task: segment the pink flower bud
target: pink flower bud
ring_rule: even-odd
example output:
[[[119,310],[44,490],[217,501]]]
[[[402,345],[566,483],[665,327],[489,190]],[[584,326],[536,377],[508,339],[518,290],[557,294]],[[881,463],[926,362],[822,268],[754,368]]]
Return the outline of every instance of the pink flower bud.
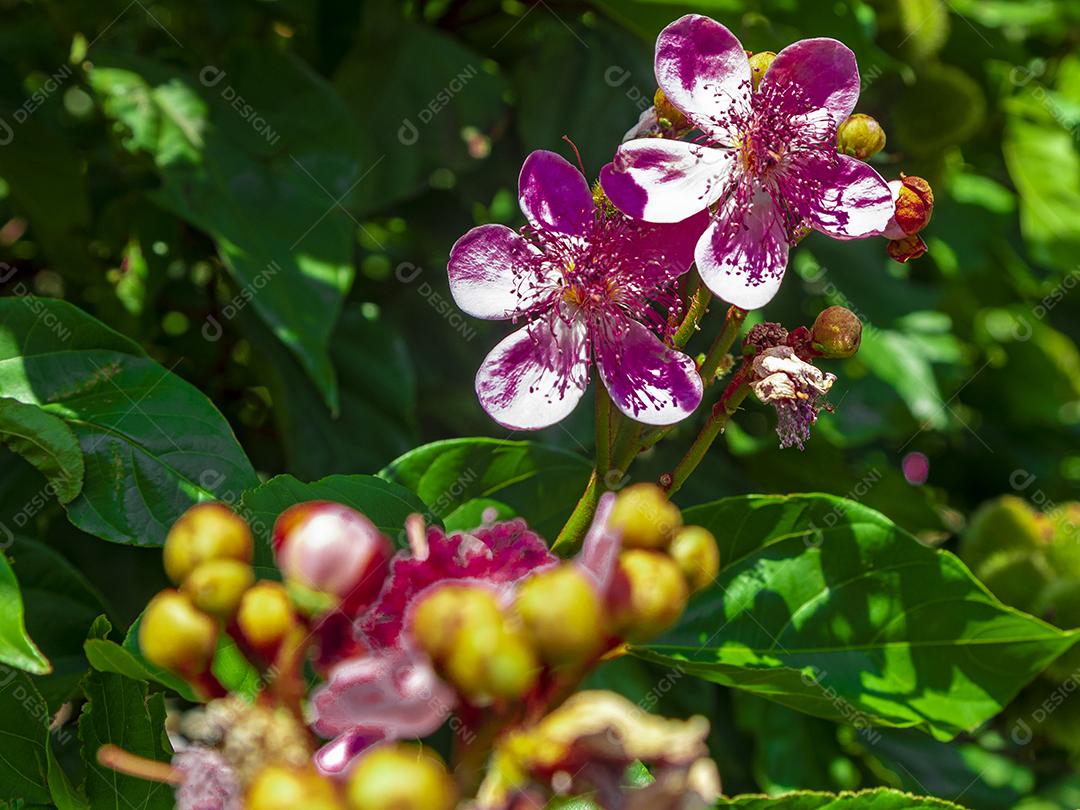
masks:
[[[288,583],[342,600],[342,610],[351,613],[370,604],[378,594],[383,584],[392,552],[390,543],[369,519],[351,508],[331,502],[310,502],[293,506],[280,515],[274,527],[273,545],[278,565]]]

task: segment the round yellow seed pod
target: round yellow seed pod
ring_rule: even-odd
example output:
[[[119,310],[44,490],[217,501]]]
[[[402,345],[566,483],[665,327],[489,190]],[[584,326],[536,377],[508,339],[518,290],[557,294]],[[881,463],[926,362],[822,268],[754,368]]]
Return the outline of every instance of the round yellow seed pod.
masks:
[[[194,569],[204,562],[219,559],[233,559],[250,564],[253,557],[253,541],[250,529],[244,520],[225,504],[216,502],[199,503],[186,511],[176,522],[167,535],[163,553],[164,564],[167,575],[175,584],[180,585]]]

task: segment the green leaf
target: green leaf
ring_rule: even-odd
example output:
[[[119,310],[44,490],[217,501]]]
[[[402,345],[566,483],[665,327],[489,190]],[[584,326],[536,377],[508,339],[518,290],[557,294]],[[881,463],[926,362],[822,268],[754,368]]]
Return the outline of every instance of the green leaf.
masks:
[[[377,470],[415,444],[416,380],[405,342],[390,323],[381,318],[368,318],[355,306],[344,311],[333,333],[331,355],[341,379],[341,413],[332,414],[312,386],[308,385],[301,366],[255,317],[240,317],[243,330],[253,344],[261,376],[270,390],[276,419],[288,461],[288,472],[308,481],[327,475]]]
[[[203,393],[145,356],[138,346],[70,304],[57,300],[27,297],[0,299],[0,389],[9,397],[63,419],[79,440],[86,466],[83,489],[66,507],[74,525],[109,541],[142,545],[162,545],[168,528],[194,502],[216,498],[232,502],[258,479],[228,424]]]
[[[52,666],[28,635],[24,623],[24,608],[18,582],[5,554],[0,551],[0,663],[35,674],[44,674],[51,671]]]
[[[112,744],[138,756],[160,762],[169,762],[172,754],[165,731],[165,703],[161,693],[149,695],[146,683],[117,674],[94,671],[85,678],[83,688],[88,701],[79,720],[79,730],[86,769],[86,792],[91,810],[116,810],[121,807],[130,810],[170,810],[174,807],[172,787],[163,784],[120,774],[97,763],[97,752],[103,745]]]
[[[12,554],[14,571],[19,579],[26,608],[27,629],[53,665],[53,673],[37,681],[38,687],[50,706],[56,708],[74,692],[88,665],[83,649],[84,641],[96,617],[106,611],[102,597],[87,581],[80,571],[54,550],[40,542],[19,536],[13,545]]]
[[[714,585],[694,597],[680,623],[659,640],[632,648],[632,653],[720,683],[746,690],[804,712],[861,726],[869,723],[922,729],[943,740],[975,728],[999,712],[1031,679],[1076,642],[1076,632],[1064,632],[997,601],[954,555],[928,548],[879,513],[854,502],[831,496],[813,495],[732,497],[684,511],[686,522],[707,527],[717,535],[724,567]]]
[[[0,716],[3,720],[0,730],[0,807],[7,801],[23,801],[29,804],[48,804],[51,799],[49,788],[50,755],[49,728],[52,715],[30,677],[0,664]],[[56,734],[66,736],[69,732],[62,730]]]
[[[341,101],[327,84],[295,58],[274,49],[251,49],[238,54],[228,68],[205,67],[197,80],[157,64],[98,52],[88,80],[103,101],[105,113],[123,128],[125,145],[131,152],[151,154],[164,183],[152,199],[213,237],[223,260],[240,289],[222,312],[225,317],[250,304],[277,337],[296,355],[333,410],[338,406],[337,380],[328,352],[329,338],[352,278],[352,223],[339,207],[361,175],[354,152],[359,133]],[[225,326],[216,319],[203,327],[206,336],[218,335]],[[248,116],[229,103],[239,98],[247,106]]]
[[[714,807],[718,808],[737,808],[741,810],[962,810],[959,805],[932,797],[921,797],[891,789],[878,788],[857,792],[845,792],[837,794],[807,791],[801,791],[773,797],[754,795],[746,795],[720,799]]]
[[[944,401],[940,394],[930,361],[923,346],[905,334],[889,330],[871,330],[864,334],[858,357],[859,361],[869,367],[873,374],[895,389],[908,408],[914,418],[927,427],[938,429],[944,427],[949,420]]]
[[[408,514],[425,512],[425,505],[408,489],[374,476],[358,475],[340,475],[330,476],[311,483],[304,483],[291,476],[281,475],[252,490],[244,493],[240,507],[241,514],[248,520],[257,539],[255,561],[256,567],[271,573],[275,572],[270,544],[272,528],[279,514],[290,506],[307,501],[324,500],[340,503],[362,512],[385,534],[400,545],[404,545],[404,523]]]
[[[582,457],[570,452],[525,441],[512,441],[481,438],[464,438],[441,441],[422,446],[402,456],[379,473],[380,477],[401,484],[416,493],[424,501],[434,518],[444,519],[466,502],[478,498],[495,498],[529,519],[530,527],[543,535],[554,537],[581,494],[591,472],[591,464]]]
[[[77,496],[82,487],[84,469],[82,452],[75,434],[63,420],[38,408],[9,398],[0,398],[0,441],[27,460],[46,477],[61,503],[68,503]]]

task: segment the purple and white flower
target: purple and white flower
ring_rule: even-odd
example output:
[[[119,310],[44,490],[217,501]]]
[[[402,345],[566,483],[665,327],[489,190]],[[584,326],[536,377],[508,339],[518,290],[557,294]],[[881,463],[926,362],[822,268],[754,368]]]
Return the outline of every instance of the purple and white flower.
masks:
[[[692,359],[663,342],[680,307],[673,282],[691,266],[694,246],[708,222],[700,210],[664,224],[641,223],[618,212],[599,212],[584,176],[560,155],[536,150],[524,161],[519,181],[519,202],[528,224],[518,232],[497,223],[470,229],[452,248],[448,268],[451,292],[460,309],[477,318],[527,322],[497,345],[484,361],[475,380],[481,405],[496,422],[510,429],[539,429],[560,421],[573,410],[587,388],[590,364],[594,362],[614,404],[625,414],[648,425],[670,425],[688,416],[702,400],[702,384]]]
[[[893,212],[892,195],[883,178],[867,164],[837,152],[836,129],[851,114],[859,95],[860,81],[854,54],[839,41],[823,38],[802,40],[787,47],[776,56],[754,90],[747,55],[738,39],[722,24],[701,15],[687,15],[668,26],[657,39],[655,63],[656,80],[669,102],[685,114],[700,135],[693,141],[645,138],[624,143],[600,176],[607,197],[626,214],[656,223],[677,222],[704,210],[712,211],[712,221],[696,246],[695,257],[700,275],[708,287],[722,299],[746,310],[764,306],[777,292],[786,267],[789,247],[812,228],[840,240],[876,235],[885,229]]]

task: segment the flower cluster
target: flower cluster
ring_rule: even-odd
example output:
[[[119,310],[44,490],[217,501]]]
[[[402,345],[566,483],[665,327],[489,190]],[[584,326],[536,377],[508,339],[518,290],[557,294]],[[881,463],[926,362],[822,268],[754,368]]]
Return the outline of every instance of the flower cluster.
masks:
[[[495,347],[477,373],[476,388],[481,405],[495,421],[511,429],[531,430],[548,426],[568,416],[586,392],[593,364],[620,417],[649,426],[667,427],[688,417],[697,407],[720,364],[708,358],[697,363],[682,351],[714,295],[743,312],[765,306],[779,291],[791,248],[813,230],[842,241],[881,235],[889,240],[887,253],[899,262],[915,258],[927,249],[918,232],[929,222],[934,196],[924,179],[905,176],[889,183],[866,161],[885,148],[886,132],[871,116],[854,112],[861,83],[854,53],[839,41],[826,38],[801,40],[779,51],[749,54],[725,25],[693,13],[673,22],[657,37],[655,102],[629,131],[591,193],[585,176],[552,152],[536,151],[525,160],[519,182],[519,201],[527,223],[518,233],[502,225],[480,225],[453,245],[448,266],[451,292],[462,310],[479,318],[521,320],[526,323]],[[755,389],[762,401],[782,404],[784,445],[801,445],[815,405],[776,388],[776,379]],[[817,397],[829,390],[830,374],[808,385]],[[678,280],[694,266],[703,289]]]
[[[626,644],[659,635],[679,619],[692,592],[712,584],[720,565],[716,540],[701,527],[683,526],[680,511],[654,485],[640,484],[602,497],[578,555],[564,562],[520,519],[484,524],[469,532],[447,533],[414,515],[407,522],[408,549],[398,552],[366,516],[339,503],[311,502],[289,507],[276,521],[271,542],[282,580],[256,580],[251,564],[254,542],[245,520],[221,503],[197,504],[172,527],[164,549],[165,570],[177,585],[153,598],[140,622],[139,646],[147,660],[187,680],[206,703],[183,713],[173,734],[177,752],[165,776],[120,749],[102,749],[102,761],[120,770],[173,782],[180,810],[272,810],[303,796],[304,806],[330,810],[388,808],[450,810],[467,794],[476,794],[477,808],[508,810],[527,798],[598,792],[610,808],[647,806],[653,799],[702,807],[719,793],[719,781],[704,744],[709,724],[702,718],[671,722],[649,716],[615,694],[573,691],[601,660],[623,654]],[[225,689],[212,672],[216,653],[226,635],[261,674],[262,687],[253,701]],[[402,742],[430,736],[447,724],[455,734],[453,775],[434,751]],[[634,790],[622,782],[627,767],[637,760],[653,766],[654,783]],[[312,690],[304,674],[310,664],[320,679]]]

